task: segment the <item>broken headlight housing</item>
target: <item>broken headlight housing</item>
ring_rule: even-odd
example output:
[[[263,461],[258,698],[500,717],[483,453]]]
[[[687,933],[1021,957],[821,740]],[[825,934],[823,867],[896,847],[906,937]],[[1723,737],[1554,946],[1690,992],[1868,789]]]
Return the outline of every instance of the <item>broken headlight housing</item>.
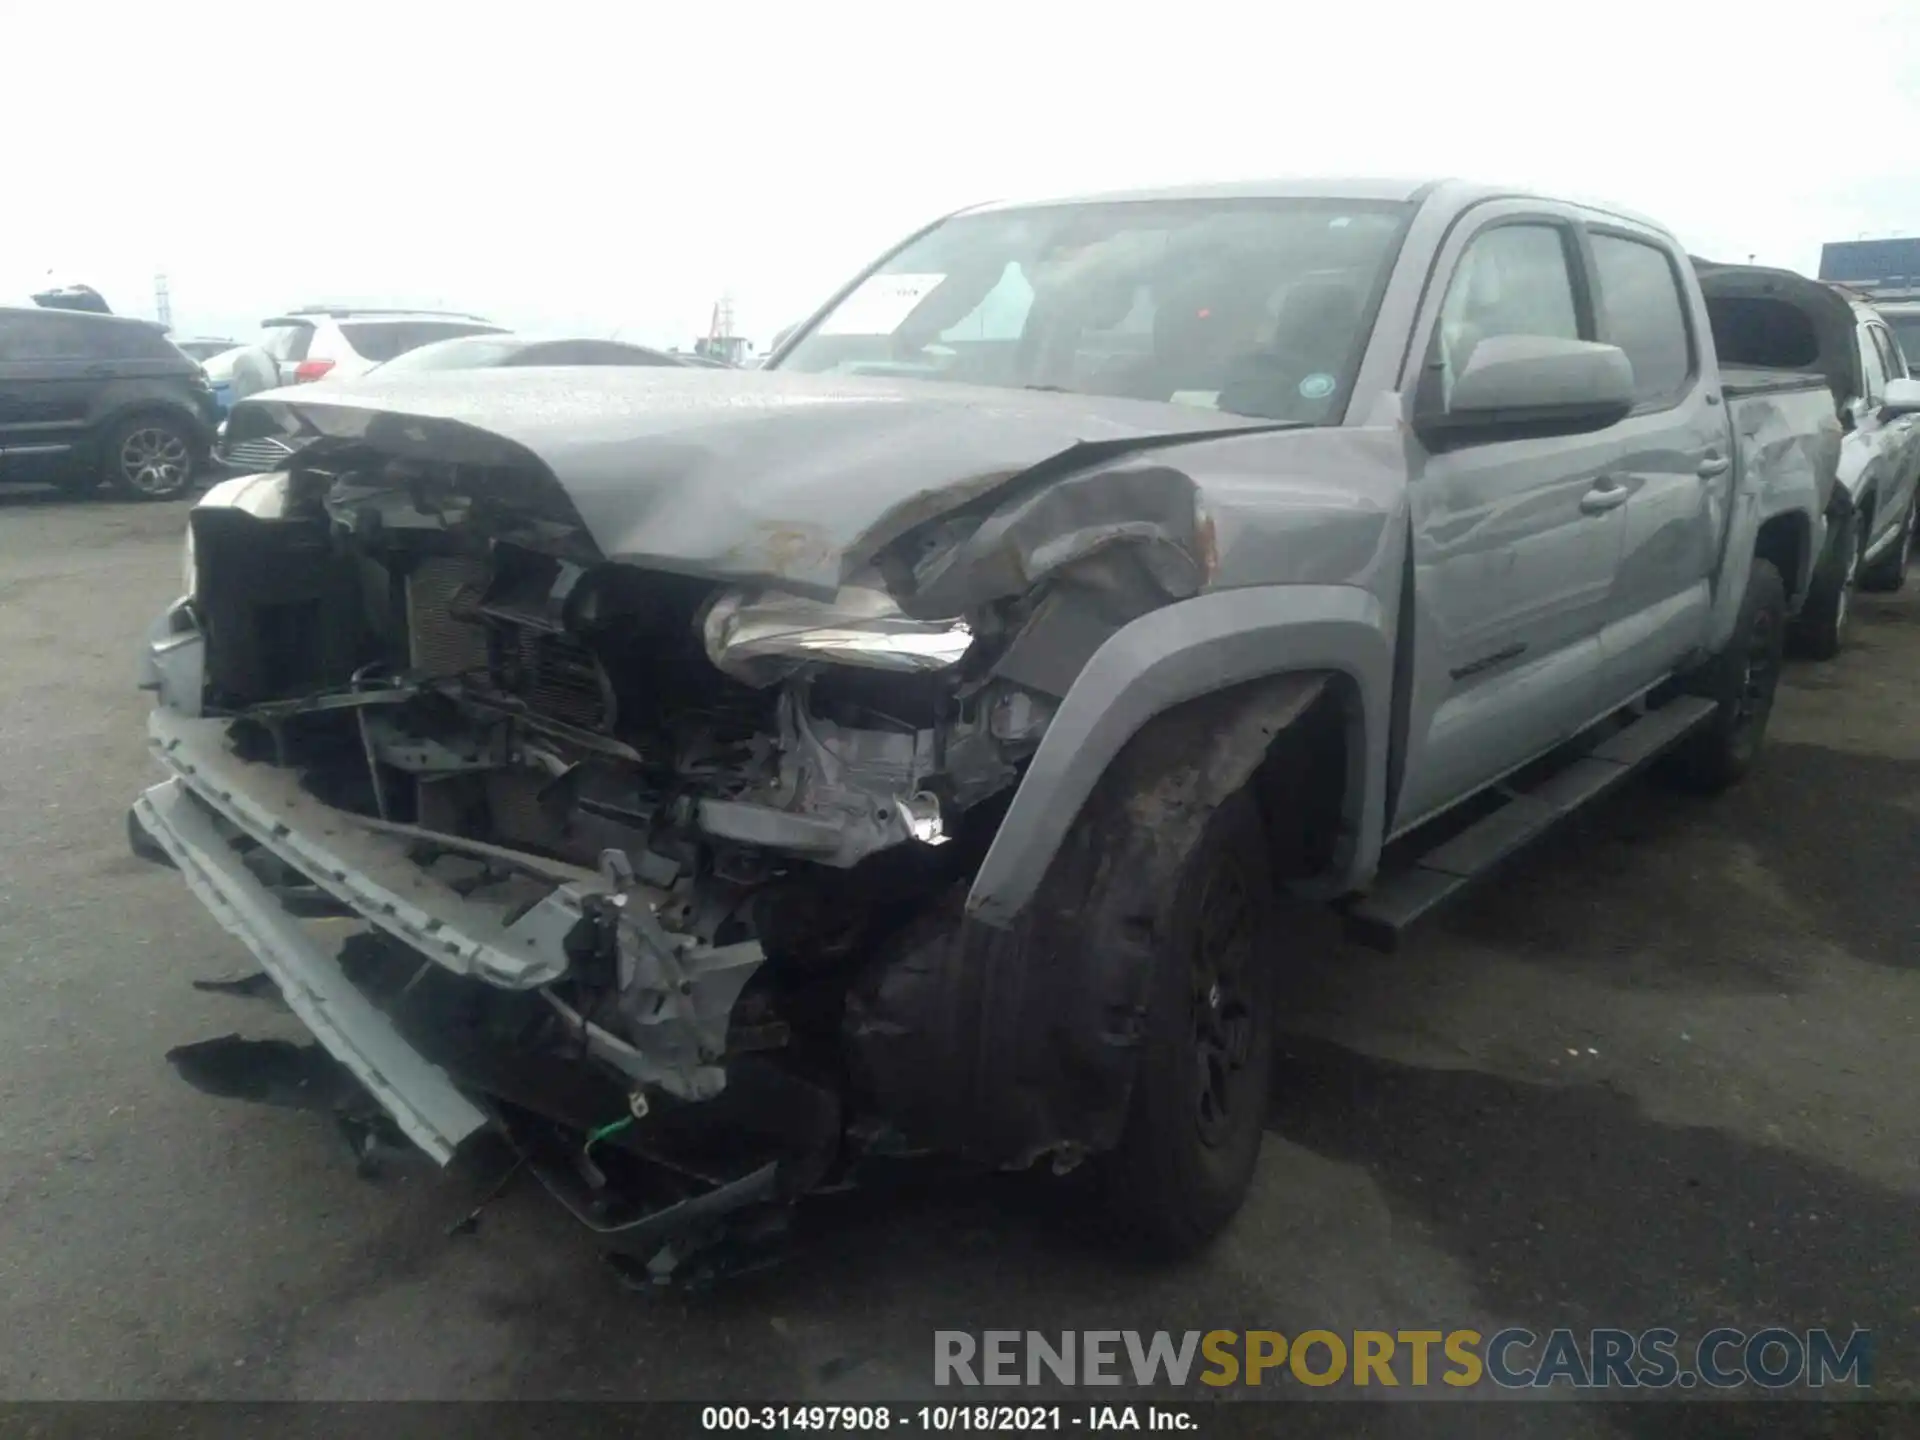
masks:
[[[758,688],[776,684],[812,661],[909,674],[936,672],[959,664],[971,646],[974,634],[963,619],[923,621],[906,616],[878,586],[848,585],[831,601],[817,601],[779,593],[737,589],[723,591],[710,605],[700,625],[708,659],[724,673]]]

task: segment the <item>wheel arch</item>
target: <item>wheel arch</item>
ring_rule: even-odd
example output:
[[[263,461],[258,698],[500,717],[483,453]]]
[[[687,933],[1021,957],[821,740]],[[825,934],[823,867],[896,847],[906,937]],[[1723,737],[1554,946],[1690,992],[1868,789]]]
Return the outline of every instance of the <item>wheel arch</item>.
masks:
[[[1787,511],[1764,519],[1756,532],[1753,551],[1755,558],[1768,560],[1779,570],[1786,587],[1790,604],[1801,599],[1812,580],[1816,558],[1812,554],[1813,542],[1811,521],[1800,511]]]
[[[212,431],[190,407],[171,399],[148,395],[125,400],[101,416],[95,427],[96,438],[103,444],[106,437],[130,421],[150,417],[179,423],[196,446],[203,448],[211,441]]]
[[[967,901],[967,919],[1002,930],[1012,925],[1037,892],[1048,868],[1099,781],[1149,723],[1196,705],[1203,741],[1188,769],[1198,783],[1223,796],[1247,783],[1266,760],[1276,735],[1324,699],[1332,705],[1343,748],[1339,820],[1318,880],[1333,891],[1370,870],[1379,849],[1384,819],[1388,717],[1392,684],[1393,626],[1377,596],[1348,586],[1281,586],[1217,592],[1148,613],[1109,637],[1088,663],[1059,707],[974,879]]]
[[[1124,1129],[1141,1054],[1163,909],[1193,851],[1235,797],[1251,798],[1261,815],[1273,874],[1307,888],[1346,888],[1339,878],[1356,855],[1376,856],[1383,815],[1392,637],[1378,599],[1353,587],[1276,587],[1203,596],[1152,612],[1115,633],[1086,665],[1059,709],[971,885],[884,942],[849,992],[845,1035],[863,1094],[909,1139],[997,1165],[1023,1165],[1050,1153],[1063,1163],[1113,1148]]]

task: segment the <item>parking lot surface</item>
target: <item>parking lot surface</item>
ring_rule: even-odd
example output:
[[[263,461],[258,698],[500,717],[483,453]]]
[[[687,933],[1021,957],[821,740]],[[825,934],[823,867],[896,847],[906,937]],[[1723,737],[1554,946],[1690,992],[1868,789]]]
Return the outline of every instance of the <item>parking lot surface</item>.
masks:
[[[1451,1328],[1865,1326],[1879,1331],[1878,1392],[1915,1394],[1920,1156],[1920,594],[1861,598],[1856,641],[1834,665],[1790,668],[1759,770],[1730,795],[1705,803],[1638,784],[1547,842],[1392,958],[1349,948],[1316,919],[1285,937],[1285,1037],[1256,1192],[1233,1230],[1201,1260],[1171,1268],[1122,1263],[1084,1239],[1044,1186],[903,1174],[895,1185],[813,1204],[789,1262],[705,1296],[639,1296],[619,1286],[570,1219],[530,1183],[509,1189],[466,1236],[445,1233],[498,1176],[482,1165],[361,1180],[323,1116],[209,1098],[178,1081],[163,1057],[169,1046],[223,1034],[296,1034],[268,1005],[195,991],[188,981],[251,968],[176,878],[127,854],[123,811],[150,775],[132,663],[140,630],[178,588],[184,505],[75,504],[23,493],[0,505],[0,1334],[0,1398],[956,1398],[932,1388],[933,1329]],[[1716,1434],[1699,1406],[1529,1407],[1503,1434]],[[1369,1434],[1402,1433],[1389,1405],[1367,1411]]]

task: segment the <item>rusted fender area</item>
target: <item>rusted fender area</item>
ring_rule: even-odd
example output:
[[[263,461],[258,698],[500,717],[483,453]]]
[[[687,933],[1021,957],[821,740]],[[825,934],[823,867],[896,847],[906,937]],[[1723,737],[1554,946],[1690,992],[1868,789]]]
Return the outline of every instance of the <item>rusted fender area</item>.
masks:
[[[1371,874],[1382,840],[1394,639],[1393,608],[1377,595],[1354,586],[1292,585],[1216,592],[1148,613],[1119,630],[1094,653],[1054,717],[976,876],[967,900],[968,919],[997,928],[1009,927],[1028,905],[1077,816],[1107,768],[1148,721],[1187,702],[1256,680],[1296,672],[1334,672],[1350,679],[1357,701],[1342,840],[1334,858],[1336,888],[1351,888]],[[1207,770],[1211,756],[1195,756],[1196,773]],[[1286,713],[1299,693],[1287,689],[1288,702],[1276,714]]]

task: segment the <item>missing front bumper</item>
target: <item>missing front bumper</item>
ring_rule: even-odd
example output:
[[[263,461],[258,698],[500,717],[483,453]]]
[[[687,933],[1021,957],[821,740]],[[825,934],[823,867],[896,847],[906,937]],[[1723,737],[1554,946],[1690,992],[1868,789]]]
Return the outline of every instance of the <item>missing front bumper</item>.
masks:
[[[277,984],[288,1005],[326,1050],[373,1096],[409,1139],[444,1166],[464,1141],[488,1125],[488,1117],[439,1069],[427,1061],[355,987],[335,960],[324,952],[247,867],[209,815],[191,800],[183,782],[176,777],[149,788],[134,807],[135,822],[181,873],[187,884],[223,927],[242,941]]]

